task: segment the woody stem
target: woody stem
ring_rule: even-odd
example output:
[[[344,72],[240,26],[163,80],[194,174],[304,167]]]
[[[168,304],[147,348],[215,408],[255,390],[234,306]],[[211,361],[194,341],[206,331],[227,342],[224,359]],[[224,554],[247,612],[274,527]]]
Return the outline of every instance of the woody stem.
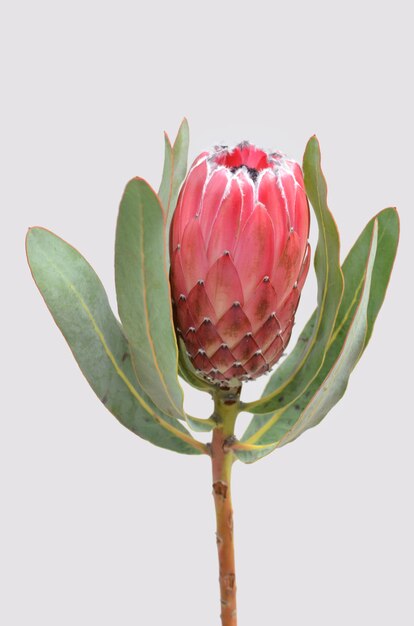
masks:
[[[231,469],[235,458],[230,446],[234,433],[234,425],[239,409],[239,394],[226,396],[217,394],[215,401],[215,417],[217,424],[213,432],[211,448],[213,483],[213,494],[215,505],[217,529],[216,536],[219,564],[219,576],[222,626],[237,626],[236,599],[236,588],[235,565],[233,531],[233,514],[231,498]]]

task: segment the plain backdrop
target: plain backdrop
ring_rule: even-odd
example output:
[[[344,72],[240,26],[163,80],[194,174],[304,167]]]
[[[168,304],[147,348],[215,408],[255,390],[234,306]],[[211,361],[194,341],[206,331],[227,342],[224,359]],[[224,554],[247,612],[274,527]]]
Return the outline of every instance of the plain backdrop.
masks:
[[[164,128],[173,136],[185,114],[191,129],[190,157],[218,142],[230,144],[247,139],[265,148],[279,149],[300,161],[308,137],[315,132],[320,139],[331,207],[340,229],[344,254],[372,215],[387,206],[398,206],[402,221],[401,244],[391,284],[371,342],[350,381],[348,392],[319,427],[252,466],[234,466],[234,495],[240,626],[265,625],[290,626],[413,625],[413,409],[412,405],[413,175],[412,13],[407,1],[380,2],[263,2],[168,2],[12,1],[2,3],[1,44],[1,340],[0,525],[0,623],[6,626],[159,626],[163,624],[210,626],[220,623],[213,505],[208,458],[182,456],[151,446],[119,425],[92,393],[31,280],[24,256],[24,238],[27,226],[43,224],[82,250],[102,279],[114,305],[113,246],[117,207],[126,181],[137,174],[157,185],[161,174]],[[295,328],[300,330],[316,304],[313,274],[306,285]],[[186,405],[192,413],[207,416],[211,408],[205,397],[187,389]],[[258,397],[265,379],[246,387],[244,398]]]

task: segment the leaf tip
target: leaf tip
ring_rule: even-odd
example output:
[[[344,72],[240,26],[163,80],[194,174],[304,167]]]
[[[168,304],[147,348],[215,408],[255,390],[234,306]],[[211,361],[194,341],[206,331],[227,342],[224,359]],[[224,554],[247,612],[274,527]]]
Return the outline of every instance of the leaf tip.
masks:
[[[165,130],[164,132],[164,139],[166,144],[167,144],[169,148],[172,148],[172,144],[169,136],[167,132]]]
[[[173,147],[177,144],[177,139],[178,141],[179,137],[183,135],[183,134],[188,136],[186,137],[189,138],[189,126],[187,118],[184,116],[181,121]]]
[[[319,141],[315,133],[309,139],[306,145],[303,158],[303,166],[305,170],[305,163],[312,160],[316,158],[317,162],[321,163],[321,153]]]
[[[319,141],[317,136],[315,132],[314,134],[312,134],[307,143],[309,144],[314,143],[318,144],[319,146]]]
[[[397,244],[398,244],[400,236],[400,230],[401,222],[398,210],[397,211],[397,207],[392,207],[392,209],[397,221]]]
[[[35,280],[32,268],[31,261],[31,251],[33,248],[33,236],[38,229],[39,231],[39,227],[28,227],[25,238],[25,252],[26,260],[33,278]]]
[[[26,252],[29,243],[29,239],[35,235],[37,231],[47,230],[42,227],[36,226],[29,226],[27,230],[25,238],[25,240]]]
[[[398,221],[398,223],[400,223],[400,219],[398,210],[396,206],[392,206],[394,207],[390,207],[390,208],[396,216]]]
[[[147,180],[139,176],[135,176],[127,182],[125,189],[124,196],[126,192],[130,190],[131,188],[137,191],[141,194],[144,193],[148,193],[157,199],[161,210],[162,210],[160,199],[158,194],[152,186]]]
[[[33,227],[29,227],[27,230],[25,237],[25,253],[27,261],[28,263],[29,261],[29,256],[28,251],[29,239]]]
[[[150,186],[148,182],[142,177],[139,176],[135,176],[129,180],[126,184],[125,188],[125,192],[130,190],[131,189],[137,189],[139,190],[143,188],[143,187]]]

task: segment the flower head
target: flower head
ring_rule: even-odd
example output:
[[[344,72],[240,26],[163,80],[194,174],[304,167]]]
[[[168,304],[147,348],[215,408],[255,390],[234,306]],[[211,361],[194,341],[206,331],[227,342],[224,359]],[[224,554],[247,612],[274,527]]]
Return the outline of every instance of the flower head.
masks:
[[[180,192],[170,231],[171,285],[176,329],[183,339],[194,367],[206,378],[224,386],[234,379],[241,381],[253,379],[266,372],[279,360],[289,340],[300,295],[309,268],[310,254],[308,241],[309,227],[309,209],[300,165],[278,152],[267,153],[244,141],[233,149],[221,146],[199,155],[192,165]]]

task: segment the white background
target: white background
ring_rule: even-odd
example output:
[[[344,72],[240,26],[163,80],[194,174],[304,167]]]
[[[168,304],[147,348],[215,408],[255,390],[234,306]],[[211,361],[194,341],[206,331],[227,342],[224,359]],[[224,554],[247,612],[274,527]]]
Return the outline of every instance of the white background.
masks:
[[[315,131],[320,139],[331,207],[339,225],[345,253],[372,215],[386,206],[397,205],[402,219],[402,239],[394,274],[369,347],[353,375],[346,395],[319,427],[254,465],[234,467],[234,490],[240,625],[314,626],[413,625],[413,539],[412,279],[413,179],[412,17],[408,2],[215,2],[51,2],[4,2],[0,42],[2,47],[1,216],[2,411],[0,439],[1,501],[0,622],[6,626],[159,626],[163,624],[210,626],[218,623],[219,607],[209,459],[182,456],[151,446],[120,426],[93,395],[32,282],[25,262],[23,240],[28,225],[45,225],[80,249],[99,273],[113,301],[113,238],[118,203],[127,179],[140,174],[157,186],[162,168],[163,128],[173,136],[184,114],[191,127],[191,157],[216,142],[234,143],[246,138],[266,148],[278,148],[300,161],[306,141]],[[312,277],[305,289],[295,328],[301,328],[315,305],[315,285]],[[189,391],[186,404],[193,413],[209,414],[206,399]],[[261,380],[246,390],[246,398],[257,397],[265,381]]]

